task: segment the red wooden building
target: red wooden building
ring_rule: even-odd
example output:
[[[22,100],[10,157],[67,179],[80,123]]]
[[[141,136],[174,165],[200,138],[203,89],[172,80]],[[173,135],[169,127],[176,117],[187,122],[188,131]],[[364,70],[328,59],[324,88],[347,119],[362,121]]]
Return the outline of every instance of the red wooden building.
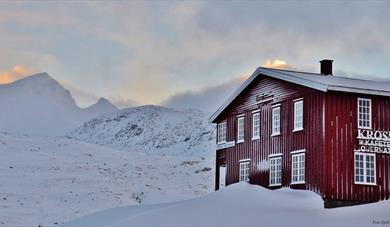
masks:
[[[390,83],[355,79],[332,75],[332,60],[321,60],[321,73],[310,73],[259,67],[242,85],[211,117],[211,121],[217,124],[216,179],[216,191],[220,187],[240,181],[245,181],[271,188],[287,187],[311,190],[322,196],[325,202],[325,207],[330,207],[383,200],[390,198]]]

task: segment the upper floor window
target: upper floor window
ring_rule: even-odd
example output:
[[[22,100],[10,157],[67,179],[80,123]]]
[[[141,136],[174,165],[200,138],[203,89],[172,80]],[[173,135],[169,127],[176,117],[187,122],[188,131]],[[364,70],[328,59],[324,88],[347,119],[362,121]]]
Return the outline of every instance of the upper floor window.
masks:
[[[253,112],[252,119],[252,138],[253,140],[261,138],[260,137],[260,113],[258,112],[254,113]]]
[[[244,117],[239,117],[237,120],[237,143],[244,142]]]
[[[239,163],[240,167],[239,165],[239,181],[249,181],[250,167],[250,161],[243,161]]]
[[[371,121],[372,121],[371,111],[372,107],[371,103],[371,99],[362,98],[358,98],[358,128],[371,129],[372,125]]]
[[[272,136],[280,135],[280,105],[272,107]]]
[[[360,184],[371,184],[375,185],[376,183],[376,158],[375,154],[355,152],[355,183]]]
[[[300,153],[296,154],[293,154],[292,157],[292,178],[291,182],[294,184],[305,183],[305,153]]]
[[[292,131],[298,131],[303,130],[303,101],[302,99],[300,100],[294,101],[294,130]]]
[[[225,143],[226,141],[226,134],[227,122],[223,122],[218,124],[218,143]]]
[[[274,157],[269,159],[270,161],[270,170],[269,175],[270,173],[269,180],[270,181],[269,184],[271,186],[280,186],[282,183],[282,161],[281,163],[282,157],[280,156],[278,157]]]

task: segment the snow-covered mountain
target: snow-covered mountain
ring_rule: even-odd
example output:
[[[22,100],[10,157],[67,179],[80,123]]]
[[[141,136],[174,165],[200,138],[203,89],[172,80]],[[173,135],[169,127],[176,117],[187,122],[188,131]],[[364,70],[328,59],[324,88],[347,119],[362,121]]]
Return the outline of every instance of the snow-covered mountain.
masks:
[[[103,113],[111,112],[118,109],[107,100],[103,98],[90,107],[83,109],[77,106],[70,92],[46,73],[40,73],[22,79],[9,84],[0,85],[0,131],[19,133],[42,135],[62,135],[72,130],[80,125],[87,120]]]
[[[142,106],[140,107],[130,108],[121,110],[111,113],[101,115],[86,122],[79,128],[69,134],[69,137],[80,140],[96,144],[104,145],[123,150],[139,150],[147,152],[170,153],[200,153],[205,152],[209,153],[215,149],[215,139],[214,126],[208,122],[209,115],[196,110],[180,110],[157,106]]]

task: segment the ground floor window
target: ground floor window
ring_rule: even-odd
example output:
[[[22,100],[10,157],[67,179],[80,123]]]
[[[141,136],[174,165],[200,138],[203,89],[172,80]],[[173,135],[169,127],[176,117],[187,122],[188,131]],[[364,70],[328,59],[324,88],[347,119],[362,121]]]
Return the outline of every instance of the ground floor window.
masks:
[[[240,164],[239,173],[239,181],[249,181],[250,165],[250,161],[242,161],[238,164]]]
[[[305,183],[305,153],[299,153],[297,154],[293,154],[292,157],[292,178],[291,182],[294,184],[303,183]]]
[[[355,183],[360,184],[376,184],[376,158],[375,154],[365,153],[355,152]]]
[[[270,158],[270,168],[269,185],[272,186],[280,186],[282,182],[282,165],[281,163],[282,157],[272,157],[274,158]]]

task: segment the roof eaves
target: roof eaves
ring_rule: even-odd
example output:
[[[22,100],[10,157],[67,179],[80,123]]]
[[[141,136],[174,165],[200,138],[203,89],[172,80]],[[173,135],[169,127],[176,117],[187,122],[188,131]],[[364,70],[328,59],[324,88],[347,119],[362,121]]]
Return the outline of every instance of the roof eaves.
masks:
[[[354,93],[367,94],[372,95],[389,96],[390,96],[390,91],[377,90],[367,89],[354,88],[342,86],[334,86],[334,85],[328,87],[328,90],[345,92]]]

